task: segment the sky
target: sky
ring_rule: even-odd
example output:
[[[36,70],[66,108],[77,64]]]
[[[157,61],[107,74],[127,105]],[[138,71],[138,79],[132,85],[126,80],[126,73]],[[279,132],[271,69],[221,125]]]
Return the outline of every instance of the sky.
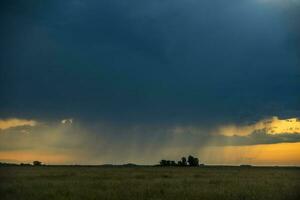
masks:
[[[124,163],[157,164],[160,159],[179,159],[190,154],[198,157],[201,163],[233,165],[245,164],[262,165],[300,165],[300,25],[300,0],[151,0],[100,0],[46,0],[42,1],[26,0],[3,0],[0,4],[0,162],[29,162],[39,160],[47,164],[120,164]]]

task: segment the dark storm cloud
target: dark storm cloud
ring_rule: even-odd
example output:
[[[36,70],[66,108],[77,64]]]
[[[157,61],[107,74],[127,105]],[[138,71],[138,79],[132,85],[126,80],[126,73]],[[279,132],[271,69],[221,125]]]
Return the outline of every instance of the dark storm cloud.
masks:
[[[87,1],[74,0],[66,1],[1,1],[1,117],[54,118],[71,117],[91,122],[100,120],[138,124],[158,123],[165,124],[202,122],[207,123],[246,122],[260,119],[266,116],[300,117],[299,95],[300,87],[298,55],[299,43],[290,44],[290,38],[297,38],[299,31],[293,23],[288,27],[285,20],[292,12],[283,12],[281,8],[256,1],[238,0],[226,1],[166,0],[142,1],[138,0],[124,1],[119,0]]]
[[[289,41],[290,45],[296,49],[297,50],[299,62],[300,62],[300,47],[299,49],[300,43],[300,28],[299,24],[300,16],[300,1],[295,1],[291,3],[290,3],[284,7],[284,14],[286,21],[286,23],[288,26],[290,34]]]

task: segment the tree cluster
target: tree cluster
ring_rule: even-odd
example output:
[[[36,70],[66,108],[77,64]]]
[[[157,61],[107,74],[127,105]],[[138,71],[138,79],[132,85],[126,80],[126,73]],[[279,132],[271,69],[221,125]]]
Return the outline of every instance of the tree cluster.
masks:
[[[160,166],[199,166],[199,159],[190,155],[189,155],[187,160],[186,157],[182,157],[178,162],[176,162],[172,160],[161,160],[160,162]]]
[[[33,161],[33,165],[36,166],[41,166],[42,164],[42,162],[38,161]]]

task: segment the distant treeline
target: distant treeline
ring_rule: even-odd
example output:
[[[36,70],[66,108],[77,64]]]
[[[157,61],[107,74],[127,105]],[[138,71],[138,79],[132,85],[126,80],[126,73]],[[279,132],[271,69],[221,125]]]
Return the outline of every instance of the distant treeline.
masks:
[[[189,166],[195,167],[196,166],[200,166],[199,161],[200,160],[196,157],[194,157],[192,156],[190,154],[186,160],[186,157],[182,157],[181,160],[177,161],[177,162],[173,160],[164,160],[164,159],[160,161],[160,166]],[[203,165],[205,164],[201,164],[201,166]]]
[[[27,167],[25,166],[30,166],[34,167],[34,166],[55,167],[109,167],[107,168],[114,167],[153,167],[170,166],[185,167],[193,166],[191,167],[198,166],[204,166],[214,168],[212,167],[225,168],[237,167],[246,168],[254,167],[265,168],[292,168],[299,169],[300,167],[300,166],[255,166],[248,164],[242,164],[238,166],[236,165],[208,165],[200,164],[198,158],[191,156],[189,156],[187,160],[185,157],[180,158],[182,159],[178,161],[177,162],[172,160],[162,160],[156,165],[140,165],[132,163],[122,164],[114,165],[116,164],[111,164],[91,165],[80,165],[76,164],[66,165],[67,164],[59,165],[51,165],[45,164],[39,161],[35,161],[31,163],[22,163],[18,164],[14,163],[8,163],[0,162],[0,167],[19,166],[23,167],[21,166]]]
[[[0,166],[18,166],[18,164],[10,163],[6,163],[0,162]]]
[[[199,159],[190,155],[189,154],[188,158],[184,157],[180,158],[182,159],[178,161],[177,162],[172,160],[164,160],[164,159],[159,162],[159,166],[194,166],[200,166],[199,161]],[[41,162],[36,160],[31,163],[20,163],[20,166],[47,166]],[[129,164],[117,165],[108,164],[102,165],[98,165],[103,167],[107,166],[111,166],[109,167],[115,166],[134,167],[141,166],[131,163],[127,163]],[[19,164],[1,163],[0,161],[0,166],[15,166]],[[202,167],[205,164],[201,164]],[[76,166],[78,165],[74,165],[72,166]]]
[[[31,163],[20,163],[19,165],[22,166],[42,166],[43,165],[42,162],[38,161],[33,161],[31,165]],[[0,166],[19,166],[17,165],[19,164],[9,163],[4,163],[0,162]]]
[[[40,161],[33,161],[33,163],[32,164],[28,163],[20,163],[21,166],[33,166],[31,165],[36,166],[41,166],[44,164]]]

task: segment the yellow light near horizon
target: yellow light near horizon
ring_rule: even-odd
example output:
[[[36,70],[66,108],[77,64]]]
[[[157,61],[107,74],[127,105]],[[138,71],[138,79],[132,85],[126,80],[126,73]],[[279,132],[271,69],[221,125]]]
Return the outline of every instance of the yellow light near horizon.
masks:
[[[244,136],[249,135],[255,131],[263,130],[268,134],[286,134],[284,133],[293,134],[300,134],[300,123],[299,119],[295,118],[283,119],[279,119],[278,117],[274,117],[272,118],[259,121],[256,123],[249,125],[240,126],[236,125],[228,125],[224,126],[219,129],[219,133],[223,135],[230,136],[236,135],[240,136]]]
[[[261,165],[284,166],[300,166],[300,142],[296,143],[286,143],[262,145],[242,146],[209,146],[204,148],[199,151],[199,155],[201,162],[208,164],[213,164],[238,165],[242,164]],[[32,150],[28,151],[0,151],[0,162],[30,163],[35,160],[39,160],[47,164],[71,164],[78,163],[87,164],[86,155],[79,154],[77,153],[75,154],[71,152],[59,152],[41,151]]]
[[[68,163],[72,163],[72,157],[69,155],[58,153],[54,153],[38,151],[0,151],[0,159],[1,161],[19,163],[23,162],[24,163],[32,163],[32,161],[37,160],[44,162],[42,163],[59,164]]]
[[[240,164],[265,165],[295,165],[300,166],[300,142],[297,143],[291,143],[269,144],[260,145],[244,146],[236,146],[214,147],[209,147],[205,148],[205,150],[200,153],[202,157],[207,163],[216,164],[241,165]]]

